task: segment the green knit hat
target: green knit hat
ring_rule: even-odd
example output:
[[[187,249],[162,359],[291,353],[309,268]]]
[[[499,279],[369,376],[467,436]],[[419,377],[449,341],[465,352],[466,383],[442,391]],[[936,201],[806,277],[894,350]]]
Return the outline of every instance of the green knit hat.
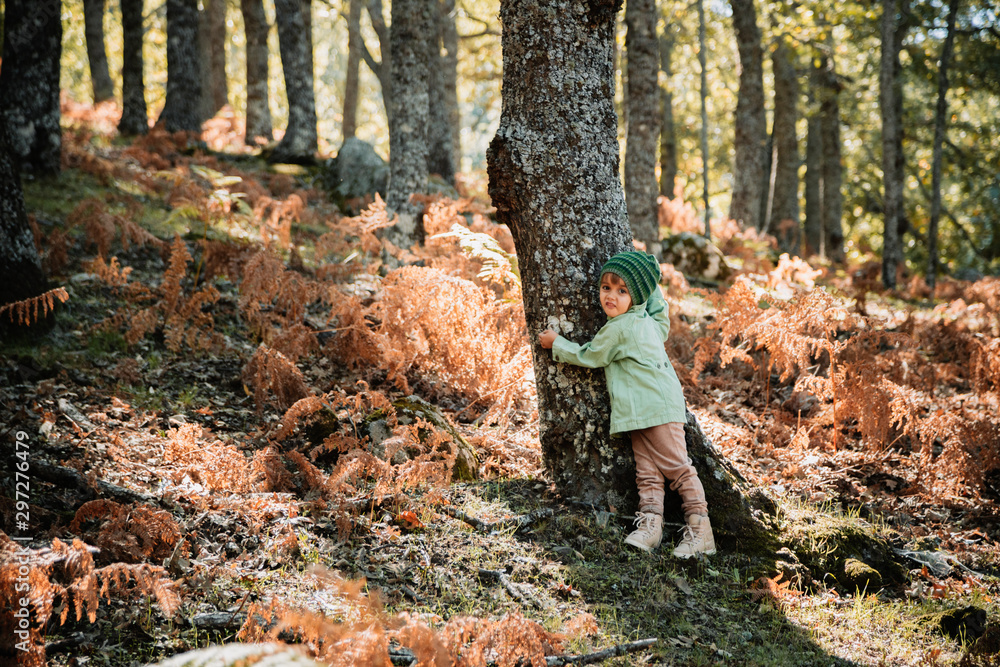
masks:
[[[644,252],[632,251],[618,253],[612,257],[602,266],[601,277],[606,273],[613,273],[624,281],[631,297],[633,305],[644,303],[659,283],[661,274],[659,263],[653,256]]]

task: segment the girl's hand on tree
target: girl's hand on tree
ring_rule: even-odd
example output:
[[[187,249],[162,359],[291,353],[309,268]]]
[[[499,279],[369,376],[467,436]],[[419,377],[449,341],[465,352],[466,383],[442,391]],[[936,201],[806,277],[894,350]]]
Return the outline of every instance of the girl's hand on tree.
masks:
[[[544,349],[551,349],[558,334],[554,331],[550,329],[547,329],[539,335],[539,342]]]

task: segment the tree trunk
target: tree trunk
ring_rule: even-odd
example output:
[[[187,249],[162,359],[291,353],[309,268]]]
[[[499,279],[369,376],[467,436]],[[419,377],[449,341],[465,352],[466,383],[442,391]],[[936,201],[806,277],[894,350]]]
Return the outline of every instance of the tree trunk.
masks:
[[[841,87],[836,74],[832,43],[828,43],[828,55],[821,70],[822,92],[820,131],[822,135],[822,205],[823,245],[825,257],[836,263],[842,263],[845,258],[842,212],[843,205],[839,98]]]
[[[356,136],[359,86],[359,73],[362,56],[362,37],[360,31],[360,21],[362,6],[362,0],[347,0],[349,4],[348,21],[348,56],[346,70],[342,117],[342,135],[343,141]]]
[[[810,78],[810,104],[811,110],[808,120],[806,156],[806,170],[804,180],[804,203],[805,209],[803,254],[807,257],[814,255],[824,255],[822,205],[822,159],[823,153],[821,123],[821,115],[816,103],[819,96],[819,79],[818,68],[813,67]]]
[[[55,174],[60,170],[61,142],[59,87],[62,29],[61,3],[57,0],[7,0],[5,6],[5,27],[2,64],[0,68],[0,124],[6,124],[10,158],[17,170],[40,174]]]
[[[444,23],[447,18],[443,3],[434,0],[431,4],[432,27],[426,38],[429,102],[427,134],[428,151],[426,160],[428,173],[437,174],[449,184],[454,184],[454,152],[452,146],[452,130],[450,112],[447,102],[448,89],[456,90],[454,80],[449,86],[448,77],[458,75],[454,69],[450,72],[445,70],[445,59],[442,54],[443,46]]]
[[[627,79],[625,98],[628,119],[624,172],[625,192],[628,216],[633,236],[646,245],[647,251],[658,259],[661,257],[657,208],[658,183],[656,177],[657,147],[660,130],[660,113],[658,80],[659,64],[659,45],[656,32],[657,16],[655,0],[628,0],[625,8],[627,63]]]
[[[928,235],[928,259],[927,282],[932,291],[935,286],[938,267],[937,235],[941,210],[942,148],[946,131],[947,115],[948,69],[954,43],[956,19],[960,0],[950,0],[947,22],[947,33],[940,59],[938,74],[938,88],[933,145],[932,170],[932,199]]]
[[[122,100],[122,116],[118,126],[119,132],[124,135],[142,135],[148,131],[148,111],[146,107],[143,73],[143,0],[121,0],[121,7],[123,35]]]
[[[759,217],[764,182],[761,177],[766,159],[766,123],[763,82],[763,59],[760,30],[757,25],[754,0],[731,0],[732,11],[739,55],[739,90],[735,118],[733,178],[734,182],[729,216],[745,227],[760,227],[761,221]]]
[[[452,158],[452,164],[455,171],[460,171],[462,162],[461,139],[461,117],[458,100],[458,60],[459,38],[455,19],[456,7],[455,0],[442,0],[442,67],[445,74],[445,102],[451,134]]]
[[[0,306],[39,295],[48,289],[25,210],[20,176],[7,147],[6,128],[0,123],[0,256],[4,257],[0,264]],[[11,326],[8,316],[4,315],[0,321],[0,334]],[[19,25],[11,20],[11,2],[7,0],[7,26]]]
[[[501,0],[504,104],[498,130],[487,152],[489,191],[499,221],[510,227],[520,262],[525,312],[531,337],[549,327],[578,342],[589,340],[605,321],[597,300],[597,284],[601,266],[613,253],[632,248],[619,172],[617,129],[613,97],[613,48],[616,5],[573,0]],[[585,500],[618,507],[634,506],[636,497],[633,457],[627,440],[609,437],[609,400],[603,373],[553,362],[550,352],[535,344],[532,353],[539,400],[540,435],[545,463],[560,488]],[[726,461],[715,451],[689,415],[687,444],[705,487],[718,541],[723,548],[759,549],[768,539],[767,519],[758,509],[773,510],[752,496]]]
[[[200,13],[199,32],[199,41],[201,62],[202,108],[203,119],[212,118],[228,101],[228,94],[225,53],[227,36],[226,29],[226,0],[202,0],[204,8]]]
[[[487,153],[489,192],[499,220],[510,227],[518,254],[528,330],[535,334],[550,326],[577,343],[589,340],[604,323],[596,288],[601,266],[612,254],[632,247],[619,171],[619,154],[613,96],[615,6],[569,0],[502,0],[503,104],[500,125]],[[631,476],[631,452],[625,442],[608,438],[609,402],[602,373],[553,362],[550,353],[536,345],[533,350],[541,423],[541,442],[546,463],[563,489],[595,499],[609,490],[624,495],[634,482]]]
[[[317,116],[314,91],[313,58],[311,32],[311,0],[275,0],[275,6],[279,40],[279,46],[288,104],[288,122],[284,136],[269,158],[272,162],[311,163],[318,148],[317,127]]]
[[[799,89],[795,53],[785,37],[780,37],[772,58],[774,77],[774,115],[773,119],[774,169],[774,183],[769,228],[778,239],[782,251],[798,256],[801,252],[801,229],[799,215],[798,184],[799,155],[796,128],[798,117],[798,105]]]
[[[880,102],[882,126],[884,209],[884,225],[882,279],[884,287],[895,288],[898,265],[903,261],[902,240],[900,233],[900,221],[903,216],[903,163],[901,154],[902,120],[898,113],[902,91],[899,76],[899,49],[901,45],[900,27],[903,22],[901,17],[903,0],[883,0],[883,13],[881,27]]]
[[[704,0],[696,0],[699,23],[699,46],[698,53],[700,69],[700,108],[701,118],[700,137],[704,207],[704,235],[705,239],[711,239],[710,216],[709,166],[707,96],[707,60],[706,19],[704,11]]]
[[[435,18],[430,4],[424,0],[395,0],[391,7],[391,27],[390,45],[393,79],[392,103],[390,117],[390,176],[386,201],[387,207],[400,216],[396,225],[385,230],[386,237],[396,245],[405,248],[422,239],[422,226],[419,217],[421,207],[410,202],[410,195],[426,191],[428,171],[428,127],[430,110],[427,35],[436,32],[433,28]]]
[[[105,0],[84,0],[83,6],[85,29],[85,37],[91,78],[93,99],[95,104],[111,99],[114,95],[114,88],[109,72],[104,37],[104,30],[103,23],[105,7]]]
[[[384,18],[383,7],[381,0],[369,0],[366,5],[372,27],[379,39],[381,62],[376,62],[369,52],[364,44],[362,54],[366,62],[379,79],[382,92],[383,103],[388,123],[392,127],[392,120],[391,115],[393,107],[392,98],[392,54],[390,44],[390,32]]]
[[[677,153],[676,136],[673,113],[673,97],[671,88],[672,64],[672,54],[674,42],[672,28],[668,23],[660,39],[660,67],[664,77],[664,83],[661,87],[661,98],[662,112],[660,132],[660,194],[668,198],[674,198],[677,172]]]
[[[273,136],[272,120],[269,106],[269,59],[268,36],[269,28],[262,0],[241,0],[241,10],[243,18],[246,38],[246,71],[247,87],[245,144],[255,145],[272,142]]]
[[[167,62],[168,78],[165,104],[158,121],[170,132],[185,131],[201,133],[201,86],[198,41],[199,19],[197,0],[167,0]]]

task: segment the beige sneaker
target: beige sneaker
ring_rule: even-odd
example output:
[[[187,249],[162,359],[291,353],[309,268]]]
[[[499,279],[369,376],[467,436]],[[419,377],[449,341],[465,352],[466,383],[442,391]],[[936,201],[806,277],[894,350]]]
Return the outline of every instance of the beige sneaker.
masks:
[[[711,555],[716,553],[716,547],[709,517],[705,515],[692,514],[687,517],[687,525],[682,529],[683,537],[673,552],[674,557],[685,559],[699,555]]]
[[[662,537],[662,515],[646,512],[637,512],[634,522],[637,528],[624,539],[625,543],[648,552],[650,552],[659,545]]]

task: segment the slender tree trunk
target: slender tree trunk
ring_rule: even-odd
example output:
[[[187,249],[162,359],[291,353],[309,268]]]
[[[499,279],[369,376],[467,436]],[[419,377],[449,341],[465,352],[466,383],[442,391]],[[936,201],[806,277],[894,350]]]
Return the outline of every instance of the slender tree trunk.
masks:
[[[804,255],[808,257],[814,255],[825,256],[823,240],[822,175],[823,156],[822,121],[817,99],[820,95],[819,69],[813,66],[810,77],[810,112],[807,129],[806,166],[804,181],[804,203],[805,209],[804,232]]]
[[[821,84],[820,131],[823,137],[822,144],[822,202],[823,250],[824,256],[833,262],[842,263],[845,258],[842,218],[843,203],[840,124],[839,95],[842,89],[839,78],[836,73],[834,55],[835,49],[829,31],[819,74]]]
[[[660,134],[660,194],[668,198],[674,198],[677,172],[677,157],[676,134],[673,113],[673,97],[671,87],[672,65],[672,54],[674,41],[671,26],[667,24],[660,38],[660,67],[664,77],[664,83],[661,87],[661,98],[662,112]]]
[[[145,94],[143,74],[143,0],[121,0],[121,7],[123,34],[122,99],[122,115],[118,128],[119,132],[124,135],[142,135],[148,131],[149,123]]]
[[[204,119],[212,118],[228,101],[228,91],[226,71],[225,52],[227,36],[226,27],[226,0],[201,0],[204,8],[200,13],[199,40],[201,63],[202,103],[202,115]]]
[[[701,120],[700,137],[702,164],[703,196],[704,202],[704,235],[706,239],[711,239],[710,217],[709,164],[707,99],[708,95],[707,72],[707,58],[706,19],[704,11],[704,0],[696,0],[699,20],[699,48],[698,53],[700,68],[700,102]]]
[[[948,71],[954,43],[956,21],[960,0],[950,0],[947,22],[947,32],[940,59],[938,74],[938,88],[933,145],[932,172],[932,199],[928,235],[928,257],[927,282],[931,289],[935,287],[938,268],[938,251],[937,246],[938,226],[941,212],[942,148],[947,127],[947,95],[949,87]]]
[[[311,0],[275,0],[280,52],[288,104],[288,122],[284,136],[269,158],[275,162],[307,163],[313,161],[318,146],[316,106],[315,102],[311,29]]]
[[[93,100],[95,104],[111,99],[114,95],[114,88],[109,72],[104,37],[104,30],[103,23],[105,7],[105,0],[84,0],[83,6],[84,12],[85,34],[92,87]]]
[[[392,105],[390,116],[390,176],[386,201],[387,207],[399,215],[399,219],[395,226],[386,229],[386,237],[396,245],[406,249],[422,239],[422,227],[420,218],[421,206],[410,202],[410,195],[426,191],[428,171],[428,129],[430,110],[427,35],[434,32],[435,10],[426,0],[395,0],[391,7],[391,26],[390,46],[393,77]]]
[[[262,0],[240,0],[246,38],[246,71],[247,87],[245,144],[252,145],[271,142],[273,138],[272,120],[269,105],[269,58],[268,37],[269,27]]]
[[[795,54],[787,39],[781,36],[772,58],[774,77],[774,115],[773,119],[774,157],[775,161],[773,195],[770,215],[769,228],[778,238],[781,249],[794,255],[801,254],[801,228],[799,216],[798,171],[800,163],[796,127],[798,119],[798,107],[799,89]]]
[[[356,135],[359,86],[359,73],[362,56],[363,45],[360,30],[360,21],[362,6],[362,0],[348,0],[349,7],[348,14],[348,56],[346,70],[342,118],[342,137],[344,141]]]
[[[392,100],[393,90],[392,55],[390,32],[384,18],[383,7],[381,0],[369,0],[366,5],[372,27],[379,39],[381,62],[376,62],[368,52],[366,47],[363,53],[366,62],[379,79],[382,91],[383,103],[387,119],[390,127],[393,125],[391,116],[394,105]]]
[[[201,87],[199,51],[198,47],[199,19],[197,0],[167,0],[167,65],[168,75],[165,105],[157,122],[162,122],[167,131],[186,131],[200,133],[201,125]]]
[[[427,132],[428,149],[427,156],[427,172],[441,176],[448,184],[454,184],[455,167],[453,162],[452,131],[450,112],[447,101],[448,89],[455,89],[454,81],[449,85],[447,79],[449,75],[457,75],[456,70],[449,73],[445,69],[445,60],[442,54],[445,15],[443,4],[435,0],[431,3],[432,27],[431,31],[427,36],[427,65],[429,98],[428,96],[429,110]]]
[[[526,319],[531,336],[554,324],[563,335],[581,343],[593,336],[605,321],[598,303],[596,287],[601,266],[614,253],[632,247],[619,171],[619,154],[613,92],[615,6],[565,0],[502,0],[503,104],[500,126],[487,153],[490,194],[499,220],[512,230],[522,273]],[[608,401],[603,374],[554,362],[549,352],[537,346],[533,349],[541,422],[541,442],[546,462],[561,487],[594,498],[615,487],[623,496],[633,483],[628,445],[608,437]]]
[[[658,82],[659,62],[659,44],[656,32],[657,16],[655,0],[628,0],[625,8],[627,63],[627,82],[625,94],[625,103],[628,110],[627,137],[624,171],[626,203],[630,225],[634,237],[645,244],[648,252],[659,259],[662,254],[659,236],[657,197],[659,188],[656,177],[657,147],[660,131],[660,111]]]
[[[8,131],[8,148],[12,162],[19,171],[43,174],[55,174],[60,170],[61,142],[59,87],[62,30],[61,3],[57,0],[7,0],[5,6],[5,27],[2,64],[0,68],[0,124],[6,124]]]
[[[759,213],[763,191],[763,181],[761,177],[766,159],[766,119],[764,103],[763,74],[763,57],[760,31],[757,25],[754,0],[731,0],[739,57],[739,91],[735,116],[735,130],[733,176],[734,183],[729,216],[745,227],[760,227]]]
[[[441,59],[445,85],[445,104],[451,135],[452,159],[453,169],[458,172],[461,168],[462,153],[461,148],[461,117],[458,100],[458,59],[459,37],[455,19],[456,7],[455,0],[442,0],[442,50]]]
[[[47,289],[46,281],[25,210],[20,176],[7,148],[6,127],[0,123],[0,256],[4,257],[0,264],[0,306],[39,295]],[[10,319],[5,315],[0,317],[0,335],[10,326]],[[7,25],[18,27],[17,22],[11,20],[11,0],[7,1]],[[13,17],[18,18],[15,11]]]
[[[883,285],[890,289],[896,287],[896,275],[899,264],[903,262],[902,238],[900,231],[904,215],[903,206],[903,161],[901,153],[902,125],[900,110],[901,88],[899,58],[904,20],[902,16],[905,0],[883,0],[883,14],[881,26],[880,102],[882,121],[883,172],[884,202],[884,226],[882,275]]]

